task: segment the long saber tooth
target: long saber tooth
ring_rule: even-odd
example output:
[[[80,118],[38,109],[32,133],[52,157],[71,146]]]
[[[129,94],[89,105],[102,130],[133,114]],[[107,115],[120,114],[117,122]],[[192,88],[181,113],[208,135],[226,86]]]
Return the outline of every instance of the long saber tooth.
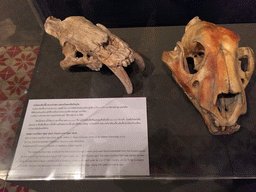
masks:
[[[124,86],[126,90],[127,93],[130,94],[133,92],[133,87],[130,79],[123,67],[119,66],[121,67],[109,67],[112,72],[117,76]]]
[[[134,58],[140,70],[140,71],[144,71],[145,69],[145,64],[143,59],[137,52],[133,51],[134,53]]]

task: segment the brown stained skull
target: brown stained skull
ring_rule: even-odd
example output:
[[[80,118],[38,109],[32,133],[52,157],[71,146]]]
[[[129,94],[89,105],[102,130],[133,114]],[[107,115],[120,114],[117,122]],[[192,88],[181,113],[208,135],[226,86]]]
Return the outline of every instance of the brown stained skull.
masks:
[[[60,43],[63,48],[63,53],[65,56],[64,60],[60,62],[60,66],[64,69],[68,69],[72,66],[77,65],[84,65],[89,68],[93,70],[99,71],[103,63],[118,77],[125,87],[128,94],[131,94],[133,90],[133,87],[130,79],[123,67],[126,67],[130,64],[135,60],[142,72],[145,68],[145,64],[141,56],[128,46],[129,45],[118,37],[113,34],[104,26],[100,24],[95,25],[88,20],[83,17],[79,16],[75,16],[69,17],[62,21],[51,16],[47,18],[44,26],[47,33],[59,39]]]
[[[177,83],[181,86],[188,97],[199,111],[203,117],[207,125],[209,130],[212,134],[219,135],[231,134],[239,130],[240,126],[236,122],[240,115],[245,114],[247,109],[245,89],[250,79],[254,69],[254,57],[253,50],[248,47],[238,47],[239,41],[239,37],[231,31],[227,29],[208,22],[201,21],[197,16],[190,21],[186,27],[184,36],[182,38],[181,42],[177,42],[177,45],[173,51],[163,52],[162,59],[165,64],[171,69],[173,76]]]

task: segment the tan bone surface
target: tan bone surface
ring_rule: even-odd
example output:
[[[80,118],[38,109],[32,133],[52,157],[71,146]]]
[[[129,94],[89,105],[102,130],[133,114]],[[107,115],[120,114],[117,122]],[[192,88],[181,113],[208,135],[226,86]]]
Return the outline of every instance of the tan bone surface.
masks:
[[[98,71],[102,66],[104,64],[118,77],[123,84],[125,88],[127,93],[130,94],[133,92],[133,87],[130,79],[123,67],[126,67],[134,61],[137,63],[141,71],[143,71],[145,67],[142,57],[131,48],[130,48],[128,44],[113,34],[104,26],[100,24],[95,25],[88,20],[83,17],[79,16],[75,16],[69,17],[62,21],[51,16],[52,17],[48,17],[45,23],[45,31],[59,40],[62,47],[65,58],[60,64],[64,70],[69,68],[74,65],[84,65],[90,69]],[[83,55],[81,57],[77,57],[77,53],[81,53]]]
[[[239,116],[246,113],[247,108],[246,99],[245,88],[250,79],[254,69],[254,55],[252,49],[248,47],[239,47],[239,37],[233,32],[227,29],[208,22],[202,21],[196,16],[188,24],[185,29],[185,33],[182,38],[177,44],[173,51],[163,52],[162,60],[170,69],[176,82],[180,85],[188,97],[202,115],[209,130],[212,134],[219,135],[232,134],[241,128],[237,123]]]

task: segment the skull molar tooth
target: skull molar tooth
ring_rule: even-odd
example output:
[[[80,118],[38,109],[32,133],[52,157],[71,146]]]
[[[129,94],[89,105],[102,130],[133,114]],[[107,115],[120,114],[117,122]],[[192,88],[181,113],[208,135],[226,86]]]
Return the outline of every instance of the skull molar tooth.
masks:
[[[168,52],[164,51],[162,57],[163,62],[169,67],[175,80],[182,88],[191,101],[199,111],[203,117],[208,128],[211,133],[216,135],[229,134],[239,130],[240,126],[236,122],[239,116],[246,113],[246,101],[245,88],[252,75],[254,68],[254,57],[252,49],[247,47],[239,47],[239,37],[234,33],[227,29],[208,22],[201,21],[197,16],[190,21],[186,27],[185,32],[181,40],[177,44],[173,51]],[[248,66],[242,66],[240,63],[242,57],[248,58]]]
[[[124,60],[123,62],[122,60],[122,66],[127,67],[128,63],[128,62]]]

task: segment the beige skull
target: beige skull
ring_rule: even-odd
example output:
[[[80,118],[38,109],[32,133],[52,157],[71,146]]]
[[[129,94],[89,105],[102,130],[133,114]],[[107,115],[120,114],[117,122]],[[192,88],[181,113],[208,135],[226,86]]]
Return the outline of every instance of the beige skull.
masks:
[[[197,16],[190,21],[186,27],[184,35],[180,43],[178,41],[174,51],[163,52],[162,59],[167,66],[171,69],[174,78],[178,84],[182,87],[184,91],[203,117],[211,133],[217,135],[231,134],[239,130],[240,126],[236,123],[239,116],[246,113],[247,107],[245,89],[250,79],[254,69],[254,57],[252,49],[248,47],[238,47],[239,37],[231,31],[227,29],[208,22],[201,21]]]
[[[144,62],[141,56],[129,47],[129,45],[118,37],[113,34],[104,26],[100,24],[94,25],[90,21],[85,19],[84,17],[76,16],[69,17],[62,21],[51,16],[52,17],[48,17],[45,23],[45,31],[59,40],[62,47],[63,45],[63,53],[65,56],[65,58],[60,64],[63,69],[68,69],[74,65],[84,65],[90,68],[90,69],[98,71],[102,67],[102,63],[112,70],[114,74],[118,77],[125,87],[128,94],[131,94],[133,90],[133,87],[129,77],[123,67],[125,67],[131,63],[135,60],[142,71],[144,70],[145,66]]]

